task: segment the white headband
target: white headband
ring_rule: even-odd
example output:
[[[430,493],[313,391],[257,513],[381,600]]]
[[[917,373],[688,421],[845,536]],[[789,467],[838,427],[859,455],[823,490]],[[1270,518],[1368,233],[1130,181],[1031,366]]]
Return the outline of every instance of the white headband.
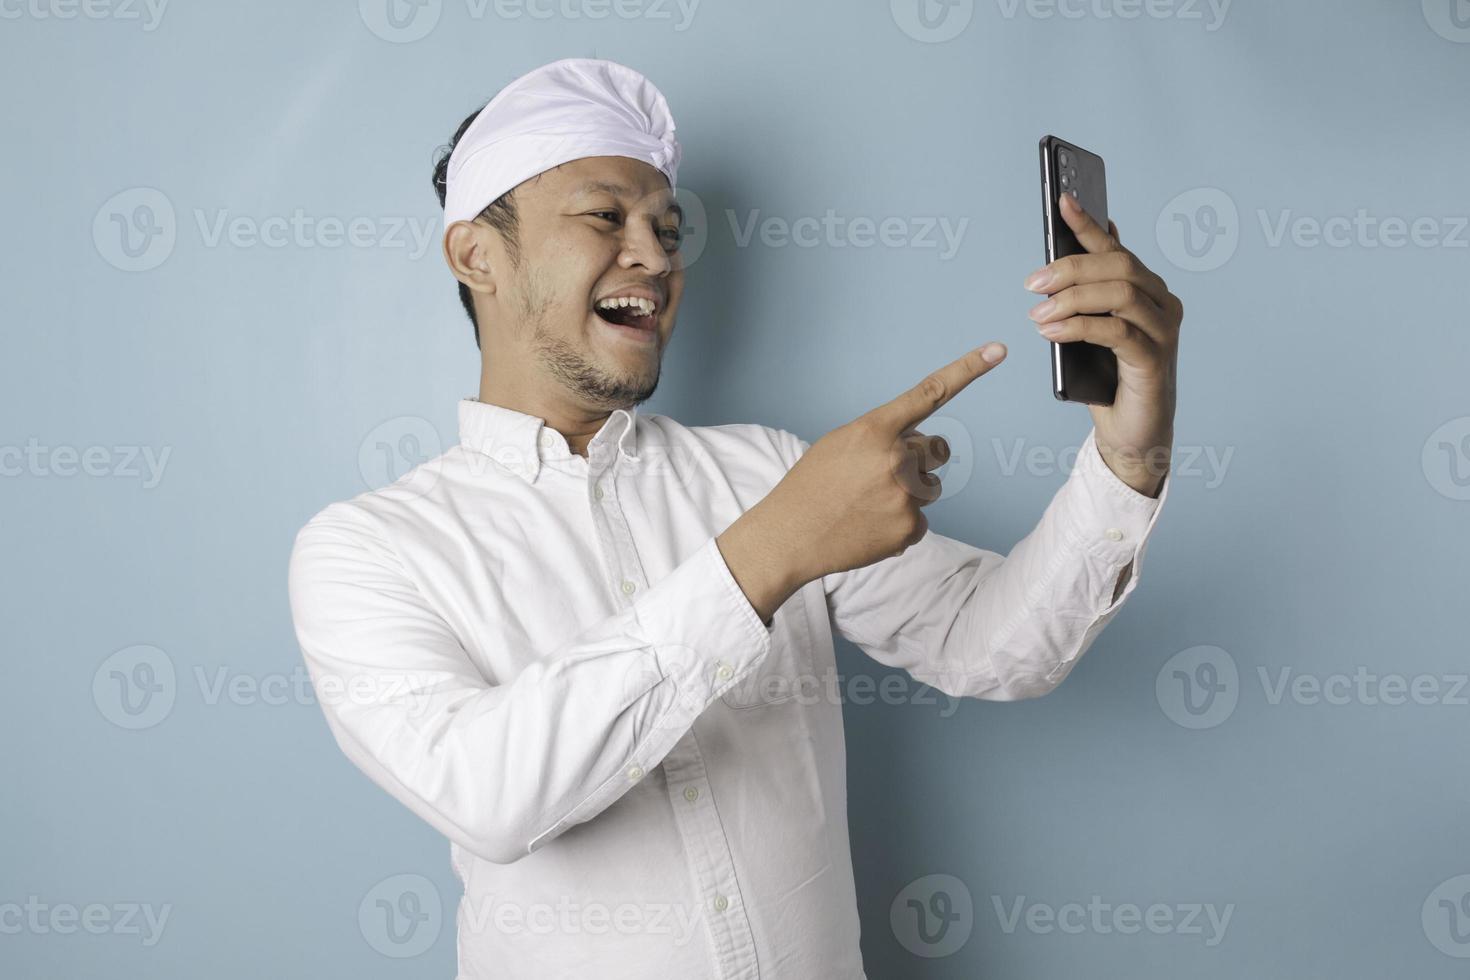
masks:
[[[618,63],[597,59],[563,59],[538,68],[512,81],[485,106],[458,141],[447,165],[444,228],[456,221],[473,219],[488,205],[524,181],[568,161],[593,156],[623,156],[648,162],[664,173],[673,188],[681,153],[672,116],[661,92],[639,72]]]

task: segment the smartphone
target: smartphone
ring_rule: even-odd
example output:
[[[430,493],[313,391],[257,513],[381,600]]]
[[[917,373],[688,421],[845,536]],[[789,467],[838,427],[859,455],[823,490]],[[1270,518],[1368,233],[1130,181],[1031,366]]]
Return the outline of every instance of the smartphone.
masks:
[[[1104,161],[1099,155],[1048,134],[1040,140],[1039,148],[1042,180],[1046,263],[1050,263],[1061,257],[1085,252],[1059,211],[1060,194],[1070,194],[1095,221],[1106,230],[1108,224]],[[1052,387],[1055,399],[1105,405],[1111,405],[1117,392],[1117,357],[1109,348],[1083,341],[1051,342]]]

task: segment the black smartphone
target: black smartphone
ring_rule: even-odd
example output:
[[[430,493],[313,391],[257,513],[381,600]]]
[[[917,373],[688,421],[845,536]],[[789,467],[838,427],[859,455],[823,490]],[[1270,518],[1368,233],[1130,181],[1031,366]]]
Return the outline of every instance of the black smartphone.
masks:
[[[1060,194],[1070,194],[1094,220],[1106,230],[1108,224],[1104,161],[1099,155],[1048,134],[1039,143],[1042,181],[1046,263],[1050,263],[1061,257],[1085,252],[1059,211]],[[1084,341],[1051,342],[1052,383],[1054,396],[1059,400],[1109,405],[1114,401],[1117,384],[1117,359],[1111,349]]]

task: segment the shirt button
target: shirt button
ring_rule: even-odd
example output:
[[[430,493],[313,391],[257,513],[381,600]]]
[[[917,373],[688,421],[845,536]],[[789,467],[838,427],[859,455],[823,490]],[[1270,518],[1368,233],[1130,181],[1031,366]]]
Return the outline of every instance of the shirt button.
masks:
[[[632,594],[636,589],[636,585],[632,581],[624,580],[621,584],[621,589],[626,594]]]
[[[717,676],[722,680],[728,680],[733,674],[733,669],[727,664],[723,662],[719,664],[717,671]]]
[[[640,765],[634,764],[627,769],[627,774],[630,779],[637,780],[641,778],[644,774],[644,770]]]
[[[595,486],[593,491],[595,499],[600,500],[604,497],[604,491],[601,485],[599,484]]]
[[[1108,528],[1105,532],[1106,537],[1110,540],[1116,542],[1122,540],[1124,536],[1123,532],[1119,529],[1115,527],[1113,528]]]
[[[696,801],[699,795],[699,790],[695,787],[691,786],[684,789],[684,797],[691,803]]]
[[[714,908],[718,911],[722,912],[726,910],[729,904],[728,899],[723,895],[717,895],[714,900]]]
[[[554,438],[551,432],[543,430],[540,436],[540,444],[544,447],[550,448],[554,442]]]

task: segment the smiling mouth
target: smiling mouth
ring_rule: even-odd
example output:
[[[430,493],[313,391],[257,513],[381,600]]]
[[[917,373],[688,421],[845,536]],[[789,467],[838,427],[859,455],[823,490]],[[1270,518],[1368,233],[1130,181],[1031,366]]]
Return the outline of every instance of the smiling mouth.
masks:
[[[653,330],[656,320],[656,313],[641,315],[634,306],[615,308],[594,308],[594,313],[605,322],[615,325],[648,330]]]

